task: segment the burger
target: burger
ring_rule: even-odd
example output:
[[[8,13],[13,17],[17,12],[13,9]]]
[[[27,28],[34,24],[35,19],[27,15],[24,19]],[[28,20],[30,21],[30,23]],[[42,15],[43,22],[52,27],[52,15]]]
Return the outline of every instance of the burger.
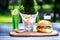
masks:
[[[42,20],[37,23],[37,28],[36,28],[38,32],[52,32],[53,28],[52,30],[52,25],[50,21],[44,20]]]

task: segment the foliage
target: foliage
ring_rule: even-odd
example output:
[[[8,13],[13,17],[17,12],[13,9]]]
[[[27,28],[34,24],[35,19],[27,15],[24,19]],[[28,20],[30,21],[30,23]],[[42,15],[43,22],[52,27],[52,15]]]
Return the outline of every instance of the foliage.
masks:
[[[21,0],[20,3],[20,11],[24,11],[22,12],[29,14],[33,14],[37,12],[38,8],[37,4],[35,0]]]

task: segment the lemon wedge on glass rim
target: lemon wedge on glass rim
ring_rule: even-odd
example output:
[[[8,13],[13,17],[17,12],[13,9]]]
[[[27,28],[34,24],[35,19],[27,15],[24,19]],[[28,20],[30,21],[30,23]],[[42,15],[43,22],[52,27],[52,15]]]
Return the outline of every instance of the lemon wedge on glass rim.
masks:
[[[19,10],[17,9],[13,9],[15,10],[11,10],[11,14],[14,15],[18,14],[19,12]]]

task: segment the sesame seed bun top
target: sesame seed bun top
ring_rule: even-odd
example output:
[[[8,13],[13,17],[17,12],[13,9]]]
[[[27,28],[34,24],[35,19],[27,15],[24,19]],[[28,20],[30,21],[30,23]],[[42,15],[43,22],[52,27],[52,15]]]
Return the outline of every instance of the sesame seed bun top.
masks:
[[[52,27],[52,25],[50,21],[44,20],[42,20],[38,22],[37,25],[37,26],[42,27],[46,26],[51,27]]]

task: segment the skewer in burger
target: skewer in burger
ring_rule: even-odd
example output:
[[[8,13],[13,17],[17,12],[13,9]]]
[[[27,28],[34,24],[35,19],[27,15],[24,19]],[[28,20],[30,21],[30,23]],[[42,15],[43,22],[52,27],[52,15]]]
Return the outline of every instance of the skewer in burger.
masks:
[[[52,30],[52,25],[50,21],[44,20],[42,20],[38,22],[37,25],[37,31],[40,32],[49,32],[47,33],[52,32],[53,28]]]

